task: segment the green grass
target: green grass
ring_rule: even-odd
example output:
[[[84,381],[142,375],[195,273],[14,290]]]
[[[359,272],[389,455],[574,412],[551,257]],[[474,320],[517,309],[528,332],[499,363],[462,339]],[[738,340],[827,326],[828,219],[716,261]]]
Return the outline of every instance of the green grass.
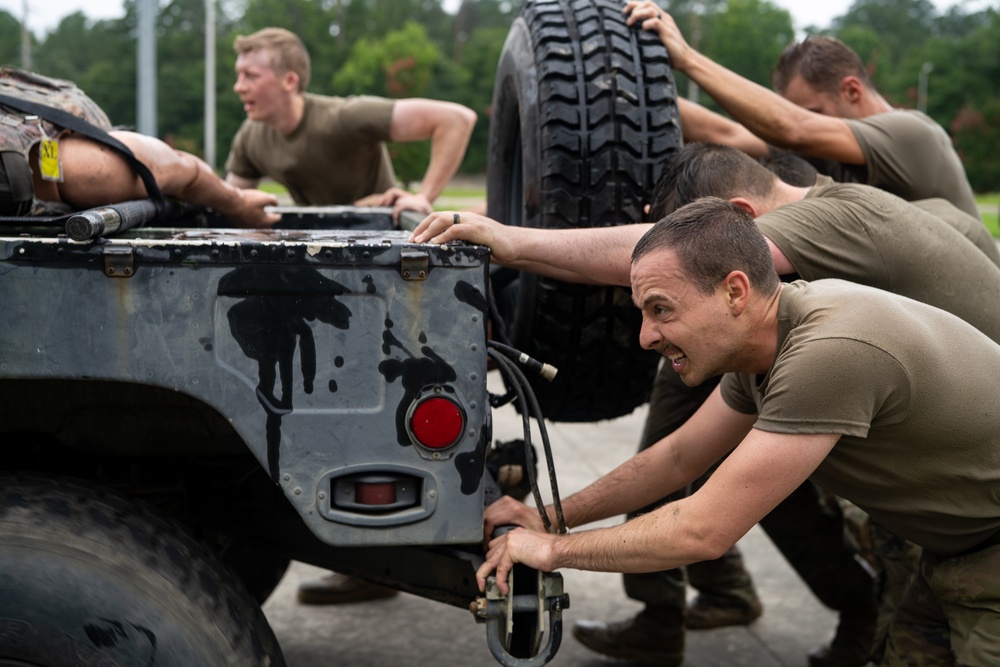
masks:
[[[983,222],[991,234],[996,238],[1000,238],[1000,214],[986,212],[982,214]]]
[[[287,189],[282,185],[268,179],[263,179],[257,187],[261,190],[278,196],[287,194]]]
[[[993,237],[1000,238],[1000,192],[976,195],[976,201],[980,208],[980,213],[985,225]]]

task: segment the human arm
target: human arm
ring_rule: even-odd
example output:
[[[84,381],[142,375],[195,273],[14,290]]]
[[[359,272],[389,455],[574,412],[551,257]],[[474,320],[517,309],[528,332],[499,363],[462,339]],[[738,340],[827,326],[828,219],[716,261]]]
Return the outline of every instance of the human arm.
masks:
[[[553,535],[518,529],[492,541],[485,562],[476,574],[480,586],[485,585],[485,578],[495,567],[500,588],[505,591],[506,573],[516,561],[547,571],[565,567],[602,571],[633,572],[657,571],[719,556],[805,479],[819,464],[837,442],[838,435],[795,435],[771,433],[752,429],[701,489],[690,497],[671,503],[619,526],[565,535]],[[642,474],[654,478],[663,471],[646,469]]]
[[[765,237],[768,245],[771,252],[772,260],[776,273],[780,276],[790,275],[797,272],[791,262],[780,248],[769,238]]]
[[[861,147],[847,123],[841,118],[821,114],[804,108],[714,62],[688,45],[672,17],[650,0],[634,1],[627,2],[623,10],[628,16],[625,22],[657,33],[667,48],[674,68],[690,77],[728,113],[732,119],[768,143],[803,154],[826,158],[849,164],[864,164],[865,160]]]
[[[241,190],[218,177],[205,162],[191,154],[173,149],[158,139],[134,132],[112,131],[112,135],[128,147],[138,159],[149,168],[163,194],[197,205],[209,207],[224,215],[235,225],[262,227],[274,224],[281,216],[265,213],[264,207],[277,204],[275,196],[256,190]],[[70,136],[59,142],[65,178],[59,187],[60,198],[76,207],[84,208],[147,197],[145,186],[122,155],[107,146],[82,137]]]
[[[228,172],[225,178],[226,182],[240,189],[255,189],[259,184],[261,179],[251,179],[239,176],[231,172]]]
[[[768,153],[768,144],[743,126],[692,101],[679,97],[677,101],[680,114],[684,140],[686,143],[699,142],[712,143],[734,147],[756,158],[765,157]]]
[[[399,188],[392,188],[384,193],[379,205],[386,206],[393,205],[395,218],[403,210],[413,210],[429,214],[433,209],[431,205],[454,175],[462,161],[477,118],[474,111],[457,103],[419,98],[397,100],[393,106],[389,134],[390,141],[411,142],[430,139],[431,145],[430,159],[418,193],[410,193]]]
[[[650,228],[650,223],[597,228],[556,230],[546,230],[506,225],[481,215],[468,212],[435,212],[423,220],[411,234],[410,241],[418,243],[443,243],[460,240],[488,246],[495,261],[509,267],[572,282],[599,284],[628,285],[632,250],[643,234]],[[460,224],[454,225],[455,215],[459,215]]]

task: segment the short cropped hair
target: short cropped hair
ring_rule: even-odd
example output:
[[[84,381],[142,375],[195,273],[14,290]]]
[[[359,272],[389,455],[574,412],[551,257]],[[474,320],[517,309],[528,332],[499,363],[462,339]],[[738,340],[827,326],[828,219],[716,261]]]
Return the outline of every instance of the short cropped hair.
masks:
[[[309,82],[311,73],[311,65],[309,53],[300,38],[293,33],[283,28],[268,27],[246,36],[240,35],[235,38],[234,45],[237,54],[241,55],[258,50],[268,50],[270,54],[270,64],[273,69],[280,74],[292,72],[298,75],[299,81],[299,93],[305,92]]]
[[[830,36],[808,36],[804,41],[790,44],[781,55],[771,75],[773,86],[780,94],[784,93],[792,79],[799,76],[815,90],[832,94],[839,92],[841,82],[845,76],[855,76],[868,88],[873,88],[868,72],[857,53],[841,41]]]
[[[815,184],[818,174],[816,166],[802,156],[795,153],[771,146],[764,157],[759,158],[758,162],[768,170],[776,175],[784,182],[794,186],[803,187],[810,187]]]
[[[739,270],[746,274],[753,288],[768,297],[778,290],[780,283],[772,261],[770,249],[765,238],[752,218],[739,206],[719,198],[705,197],[678,209],[655,224],[642,236],[632,252],[632,264],[650,252],[669,248],[675,253],[685,274],[702,294],[712,294],[732,271]]]
[[[773,193],[777,177],[749,156],[735,148],[716,144],[699,142],[687,144],[672,154],[664,166],[653,192],[649,216],[653,221],[662,218],[683,206],[703,197],[716,197],[727,199],[738,196],[753,196],[764,200]]]

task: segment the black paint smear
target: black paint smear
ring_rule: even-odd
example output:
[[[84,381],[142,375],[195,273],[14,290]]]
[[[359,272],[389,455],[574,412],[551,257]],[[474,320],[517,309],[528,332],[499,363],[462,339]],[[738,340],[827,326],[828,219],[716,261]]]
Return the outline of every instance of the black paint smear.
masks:
[[[486,447],[481,445],[487,440],[483,437],[474,451],[456,456],[454,460],[456,469],[461,479],[460,491],[465,495],[471,495],[477,491],[483,479],[485,467]],[[482,428],[485,432],[485,423]]]
[[[487,313],[488,307],[487,301],[483,293],[475,286],[465,281],[458,281],[455,286],[454,293],[457,299],[461,302],[471,306],[483,314]]]
[[[366,275],[362,280],[366,286],[366,292],[369,294],[375,294],[377,290],[376,289],[372,275]]]
[[[267,414],[266,428],[268,469],[273,479],[277,479],[279,472],[281,417],[292,411],[293,380],[294,376],[293,361],[297,346],[301,346],[300,356],[304,391],[311,395],[316,373],[316,355],[315,340],[308,322],[319,321],[343,330],[349,329],[350,309],[334,297],[350,292],[346,287],[325,277],[314,269],[307,267],[258,266],[237,269],[220,279],[218,290],[219,296],[240,296],[245,297],[230,308],[227,314],[232,335],[246,356],[258,362],[257,398]],[[280,396],[274,393],[280,380]]]
[[[412,445],[406,430],[406,414],[410,405],[425,386],[453,382],[458,378],[454,369],[428,346],[421,347],[422,357],[414,357],[387,328],[383,333],[383,350],[388,356],[394,346],[406,355],[406,359],[388,359],[381,362],[378,369],[389,384],[401,378],[404,394],[397,407],[396,418],[397,441],[400,445],[407,446]]]

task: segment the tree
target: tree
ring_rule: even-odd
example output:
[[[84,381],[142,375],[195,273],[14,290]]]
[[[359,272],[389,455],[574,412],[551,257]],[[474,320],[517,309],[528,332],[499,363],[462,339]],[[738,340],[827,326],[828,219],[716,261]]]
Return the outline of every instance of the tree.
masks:
[[[935,31],[936,10],[930,0],[856,0],[847,13],[833,21],[833,28],[838,37],[850,30],[863,29],[879,37],[886,48],[879,51],[879,61],[874,73],[877,81],[882,72],[891,71],[911,52],[932,37]]]
[[[959,111],[951,126],[951,130],[955,138],[956,149],[963,158],[972,188],[978,192],[994,192],[1000,190],[1000,161],[997,154],[997,147],[1000,147],[1000,97],[984,102],[978,109],[966,107]]]
[[[13,64],[20,64],[20,50],[22,30],[21,23],[18,19],[6,11],[0,9],[0,63]]]
[[[333,79],[333,90],[339,94],[370,94],[393,98],[426,97],[434,69],[442,63],[441,52],[430,40],[424,27],[409,21],[401,30],[391,31],[381,39],[362,39],[355,43],[349,59]],[[406,183],[416,180],[422,175],[429,159],[429,142],[393,144],[389,147],[397,177]]]
[[[730,0],[725,11],[714,14],[708,24],[704,50],[714,60],[747,78],[766,87],[770,87],[770,72],[784,49],[795,37],[790,13],[766,0]]]

